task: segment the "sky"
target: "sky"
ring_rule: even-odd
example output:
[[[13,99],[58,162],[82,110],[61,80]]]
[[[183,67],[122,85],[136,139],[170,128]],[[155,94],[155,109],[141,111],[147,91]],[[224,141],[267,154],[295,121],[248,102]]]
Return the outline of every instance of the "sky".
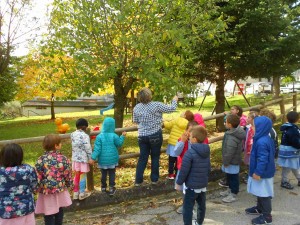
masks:
[[[46,15],[47,15],[47,7],[49,10],[49,4],[54,0],[32,0],[33,4],[33,6],[31,10],[29,10],[29,21],[27,21],[24,29],[28,31],[31,27],[37,27],[40,29],[35,29],[17,40],[18,45],[14,53],[13,54],[17,56],[22,56],[28,54],[30,47],[30,42],[34,41],[38,41],[41,40],[41,35],[47,31],[47,24],[49,20]],[[30,18],[37,17],[37,22],[32,22]]]

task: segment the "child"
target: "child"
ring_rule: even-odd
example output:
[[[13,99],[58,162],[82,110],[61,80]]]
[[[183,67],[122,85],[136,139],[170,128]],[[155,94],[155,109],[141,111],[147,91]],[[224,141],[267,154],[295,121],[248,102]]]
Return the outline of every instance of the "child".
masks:
[[[242,150],[243,148],[242,143],[245,136],[245,132],[243,128],[239,126],[240,121],[238,115],[228,115],[226,119],[226,128],[228,129],[225,133],[223,140],[222,147],[222,160],[223,162],[222,169],[226,174],[227,181],[229,186],[229,189],[219,194],[223,197],[222,201],[226,203],[230,203],[237,200],[237,195],[239,191],[239,177],[241,157]]]
[[[278,156],[279,149],[278,140],[278,136],[276,131],[273,126],[272,128],[269,135],[274,142],[275,146],[275,158],[279,157]],[[269,118],[269,120],[270,118],[273,124],[276,122],[276,116],[274,112],[266,108],[265,108],[261,110],[260,113],[261,116],[265,116]]]
[[[117,148],[123,145],[126,134],[124,131],[120,137],[115,133],[115,119],[108,117],[103,121],[101,132],[98,136],[97,134],[96,140],[94,146],[94,150],[91,157],[90,163],[92,164],[97,161],[102,174],[101,181],[101,192],[107,192],[107,173],[109,176],[109,195],[114,195],[116,191],[115,184],[115,177],[116,167],[118,166],[119,156]]]
[[[35,225],[34,208],[34,203],[33,192],[37,184],[37,176],[34,168],[26,164],[22,164],[23,158],[23,151],[21,147],[17,144],[6,144],[1,150],[0,155],[0,224],[3,225]]]
[[[250,159],[249,179],[248,180],[247,191],[253,195],[257,196],[257,206],[252,207],[245,210],[246,214],[259,215],[257,218],[252,219],[252,224],[256,225],[263,224],[272,224],[272,217],[271,212],[272,208],[271,203],[271,199],[274,195],[273,184],[273,179],[275,172],[275,161],[274,163],[275,148],[274,143],[269,134],[272,127],[272,123],[270,119],[265,116],[261,116],[254,119],[254,126],[255,134],[253,138],[253,144]]]
[[[226,126],[226,119],[228,115],[237,115],[239,118],[239,124],[244,130],[247,124],[247,118],[244,114],[243,116],[243,110],[240,106],[236,105],[234,105],[231,107],[230,114],[226,115],[225,113],[224,122],[225,128]],[[229,185],[227,181],[227,179],[226,177],[220,181],[219,184],[219,185],[223,187],[227,187],[228,189]]]
[[[76,126],[77,130],[70,134],[72,146],[72,169],[74,172],[75,170],[73,200],[77,199],[82,200],[90,196],[91,193],[85,191],[86,187],[86,173],[90,171],[89,165],[89,161],[91,157],[92,149],[91,147],[89,135],[85,133],[88,127],[88,122],[85,118],[81,118],[76,121]],[[79,186],[80,183],[80,188]]]
[[[63,214],[64,216],[63,208],[68,206],[72,204],[68,188],[72,187],[72,179],[71,164],[69,160],[60,151],[62,145],[60,136],[55,134],[50,134],[44,137],[43,144],[43,148],[45,149],[45,153],[41,156],[38,159],[35,166],[37,171],[38,177],[38,184],[37,188],[38,196],[37,200],[35,214],[44,214],[45,225],[51,224],[60,225],[63,223]]]
[[[239,125],[244,128],[247,124],[247,115],[246,117],[243,113],[243,109],[240,106],[236,105],[234,105],[231,107],[230,114],[228,114],[228,115],[232,114],[230,115],[236,115],[238,116],[240,120],[240,124]],[[227,114],[224,118],[224,123],[225,125],[226,121]]]
[[[298,181],[298,186],[300,186],[300,165],[299,161],[300,155],[300,131],[299,127],[295,124],[299,118],[299,113],[292,111],[287,114],[287,118],[288,122],[284,124],[279,128],[282,133],[281,144],[279,147],[278,163],[282,168],[282,174],[281,187],[288,189],[293,189],[293,186],[289,182],[288,175],[291,170]]]
[[[188,150],[184,155],[182,163],[181,168],[176,184],[176,190],[181,190],[180,186],[184,183],[186,187],[185,192],[183,207],[183,220],[185,225],[192,225],[193,208],[196,200],[197,204],[197,219],[195,224],[202,224],[204,220],[205,216],[206,206],[206,188],[208,184],[208,179],[210,171],[210,150],[209,145],[202,143],[207,136],[207,132],[205,128],[197,125],[192,128],[190,138],[190,146]]]
[[[248,125],[246,127],[246,137],[244,145],[244,163],[248,168],[249,166],[250,155],[251,151],[253,142],[254,131],[253,126],[254,117],[255,119],[258,115],[258,113],[254,111],[250,111],[248,115],[247,122]],[[247,173],[244,179],[244,181],[246,184],[248,180],[248,176]]]
[[[169,159],[168,174],[167,179],[169,179],[174,180],[175,176],[176,168],[176,163],[177,157],[174,153],[174,148],[176,144],[178,139],[182,134],[185,130],[189,121],[193,121],[194,117],[193,113],[189,110],[185,111],[182,115],[178,118],[169,122],[164,122],[164,127],[169,130],[171,130],[170,135],[168,140],[168,144],[166,152],[169,156],[168,161]]]
[[[206,126],[204,122],[204,120],[201,114],[199,113],[195,113],[194,116],[194,121],[198,123],[198,125],[203,126],[205,128]],[[206,138],[203,142],[204,144],[208,144],[209,142],[208,143],[208,138]]]
[[[183,158],[185,154],[188,149],[189,145],[189,138],[191,130],[194,126],[198,125],[199,124],[195,121],[190,121],[187,126],[186,131],[182,134],[181,138],[179,138],[174,150],[175,155],[177,155],[177,175],[175,181],[175,185],[178,178],[178,176],[180,172],[182,161]],[[182,213],[182,206],[175,211],[180,214]],[[182,190],[183,192],[183,189]],[[183,193],[184,195],[184,192]]]

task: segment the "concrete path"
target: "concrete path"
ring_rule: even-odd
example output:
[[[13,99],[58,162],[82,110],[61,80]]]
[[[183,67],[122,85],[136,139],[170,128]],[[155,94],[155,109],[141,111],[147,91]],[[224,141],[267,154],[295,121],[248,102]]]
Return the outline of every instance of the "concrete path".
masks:
[[[176,214],[176,209],[180,206],[182,202],[180,193],[174,191],[169,194],[145,198],[112,206],[101,207],[79,212],[65,214],[65,225],[116,225],[120,224],[124,225],[145,224],[179,225],[183,224],[182,219],[182,215]],[[238,196],[239,200],[233,203],[227,204],[223,203],[218,192],[225,189],[220,189],[215,183],[210,185],[209,189],[214,191],[208,192],[207,209],[206,218],[204,224],[207,225],[251,225],[251,219],[256,217],[244,213],[245,208],[256,205],[256,198],[246,192],[246,184],[241,184],[240,188],[241,190]],[[275,196],[272,202],[273,210],[273,225],[300,225],[300,187],[296,186],[297,182],[291,176],[291,183],[296,187],[292,190],[288,190],[280,188],[280,178],[279,171],[275,177]],[[43,224],[40,217],[37,224]]]

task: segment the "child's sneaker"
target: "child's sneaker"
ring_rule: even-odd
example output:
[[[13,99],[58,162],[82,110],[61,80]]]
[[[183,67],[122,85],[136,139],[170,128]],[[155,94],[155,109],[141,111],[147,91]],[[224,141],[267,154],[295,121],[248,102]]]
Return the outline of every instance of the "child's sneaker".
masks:
[[[272,217],[271,215],[267,217],[268,216],[260,215],[259,217],[252,219],[252,224],[255,225],[260,225],[264,224],[264,225],[268,224],[272,224]]]
[[[228,189],[229,185],[227,182],[227,179],[225,178],[221,180],[220,180],[218,184],[223,187],[227,187]]]
[[[294,187],[288,182],[281,182],[281,187],[288,189],[288,190],[292,190]]]
[[[82,192],[84,193],[80,193],[79,196],[79,200],[82,200],[90,196],[92,194],[89,192]]]
[[[182,214],[183,210],[183,206],[181,206],[175,211],[179,214]]]
[[[231,193],[226,197],[221,200],[226,203],[231,203],[237,200],[236,194]]]
[[[249,208],[245,209],[246,214],[253,215],[260,215],[262,212],[256,207],[258,206],[256,206]]]
[[[102,187],[101,190],[102,193],[107,193],[107,189],[104,187]]]
[[[112,196],[115,194],[116,190],[116,188],[114,187],[110,187],[109,190],[109,195]]]
[[[176,176],[174,175],[176,174],[169,174],[166,178],[170,180],[174,180]]]
[[[73,195],[73,200],[77,200],[79,197],[79,193],[78,192],[74,192]]]
[[[228,196],[231,192],[230,189],[228,189],[222,192],[220,192],[220,196],[224,197]]]

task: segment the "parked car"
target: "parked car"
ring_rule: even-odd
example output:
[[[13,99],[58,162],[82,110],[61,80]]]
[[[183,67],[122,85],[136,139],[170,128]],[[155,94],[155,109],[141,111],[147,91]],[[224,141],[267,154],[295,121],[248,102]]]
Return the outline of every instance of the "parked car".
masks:
[[[281,85],[280,88],[280,92],[283,93],[292,93],[294,91],[300,91],[300,83],[298,82],[294,82],[296,83],[290,83],[285,85]]]

